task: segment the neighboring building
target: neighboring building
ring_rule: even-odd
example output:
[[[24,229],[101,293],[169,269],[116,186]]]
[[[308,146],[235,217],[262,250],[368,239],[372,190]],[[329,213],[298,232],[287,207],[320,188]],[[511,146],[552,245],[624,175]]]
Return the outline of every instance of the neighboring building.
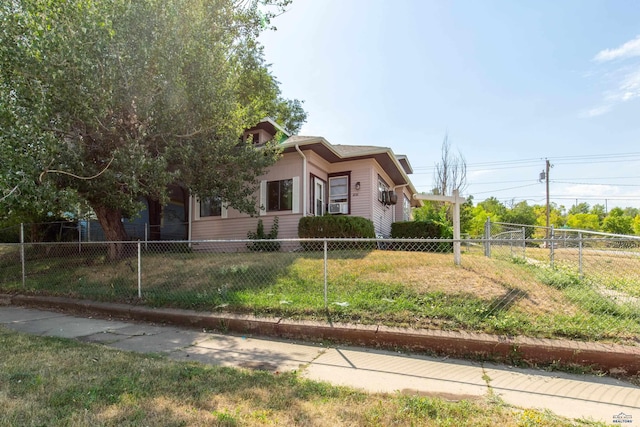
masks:
[[[392,222],[411,219],[411,208],[420,206],[421,202],[411,198],[417,192],[407,175],[413,172],[406,156],[395,155],[390,148],[371,146],[343,145],[333,145],[321,137],[291,136],[281,142],[283,155],[260,180],[259,204],[263,207],[258,217],[251,217],[226,206],[223,200],[216,198],[200,201],[194,198],[190,198],[189,238],[193,240],[218,239],[246,239],[248,231],[255,231],[258,219],[262,217],[266,230],[270,230],[274,217],[279,217],[279,238],[297,238],[298,221],[304,216],[329,214],[359,216],[372,220],[377,236],[389,237]],[[272,120],[265,120],[255,127],[248,130],[244,136],[251,135],[258,145],[272,138],[280,128]]]

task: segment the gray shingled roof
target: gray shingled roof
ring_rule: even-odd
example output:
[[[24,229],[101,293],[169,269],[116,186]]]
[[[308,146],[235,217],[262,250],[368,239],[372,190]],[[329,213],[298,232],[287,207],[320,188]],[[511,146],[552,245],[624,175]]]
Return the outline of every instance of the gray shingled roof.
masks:
[[[352,145],[345,145],[337,144],[333,146],[334,150],[343,156],[348,157],[356,156],[373,152],[379,152],[389,150],[389,148],[385,147],[376,146]]]

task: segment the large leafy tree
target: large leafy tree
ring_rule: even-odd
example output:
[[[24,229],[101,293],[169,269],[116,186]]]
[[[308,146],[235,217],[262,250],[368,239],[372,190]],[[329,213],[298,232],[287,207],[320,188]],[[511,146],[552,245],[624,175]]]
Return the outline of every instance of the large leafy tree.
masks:
[[[566,225],[570,228],[574,229],[598,231],[600,228],[600,222],[597,214],[589,213],[572,213],[567,216],[567,220]]]
[[[571,207],[568,212],[568,215],[583,214],[588,214],[590,210],[590,207],[588,203],[584,202],[581,203],[577,204],[576,204]]]
[[[633,220],[633,224],[632,222],[634,232],[636,235],[640,235],[640,215],[636,215]]]
[[[566,217],[564,213],[564,206],[551,203],[549,210],[550,216],[549,222],[555,229],[562,227],[566,222]],[[546,206],[540,205],[534,205],[534,211],[536,215],[536,225],[540,227],[546,227]],[[545,233],[542,228],[533,233],[535,238],[541,238],[546,237],[546,231]]]
[[[36,206],[62,202],[61,195],[70,192],[89,204],[96,214],[109,240],[122,241],[127,237],[120,219],[139,212],[141,198],[165,200],[167,184],[178,181],[198,197],[219,195],[231,206],[249,213],[255,210],[256,177],[277,159],[277,146],[269,145],[260,150],[239,141],[242,130],[253,125],[266,116],[274,116],[295,132],[306,117],[299,101],[282,99],[277,82],[264,62],[257,36],[269,19],[268,7],[282,8],[289,0],[146,0],[11,0],[0,4],[0,144],[3,153],[0,168],[0,202],[10,209],[21,204]],[[117,247],[112,255],[119,256]]]
[[[604,219],[602,225],[602,229],[604,232],[618,234],[633,234],[633,217],[625,215],[624,210],[618,207],[612,209],[609,213]]]

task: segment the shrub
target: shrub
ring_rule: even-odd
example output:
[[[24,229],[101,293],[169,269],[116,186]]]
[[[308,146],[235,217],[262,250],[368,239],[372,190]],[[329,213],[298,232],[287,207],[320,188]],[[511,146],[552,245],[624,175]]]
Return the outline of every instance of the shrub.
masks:
[[[298,228],[298,236],[301,238],[375,238],[375,233],[374,226],[372,221],[361,217],[336,215],[324,215],[326,216],[308,217],[304,217],[299,221]],[[375,246],[375,243],[357,243],[350,245],[342,242],[332,243],[330,246],[334,249],[346,248],[357,249],[370,249]],[[322,249],[322,244],[310,242],[303,242],[302,246],[306,250],[318,250]]]
[[[402,221],[393,223],[391,229],[391,238],[419,238],[428,239],[448,237],[450,236],[443,236],[444,228],[441,224],[433,222],[421,221]]]
[[[248,243],[247,247],[250,251],[263,252],[272,252],[279,251],[280,247],[280,242],[274,241],[269,242],[264,240],[272,240],[277,239],[279,223],[277,215],[274,219],[270,232],[267,235],[264,230],[262,219],[258,220],[257,228],[256,232],[248,232],[247,235],[248,239],[255,240],[255,242]]]
[[[392,224],[391,231],[391,237],[399,239],[430,239],[451,238],[448,227],[438,222],[424,221],[400,221]],[[399,243],[397,242],[392,245],[397,250],[419,251],[438,252],[451,252],[453,248],[452,242],[425,243]]]

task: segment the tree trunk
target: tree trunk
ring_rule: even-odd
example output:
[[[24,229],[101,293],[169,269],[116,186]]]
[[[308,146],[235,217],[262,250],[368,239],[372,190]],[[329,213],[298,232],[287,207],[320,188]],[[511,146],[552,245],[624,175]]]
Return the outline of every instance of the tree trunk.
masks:
[[[92,206],[105,235],[106,240],[112,242],[118,242],[116,243],[110,243],[108,247],[108,254],[109,260],[117,260],[123,258],[125,255],[125,246],[124,241],[128,240],[128,236],[124,228],[122,220],[122,214],[120,210],[101,206]]]
[[[150,240],[155,241],[161,240],[161,227],[162,211],[162,207],[159,201],[151,198],[147,198],[148,212],[149,218]]]

